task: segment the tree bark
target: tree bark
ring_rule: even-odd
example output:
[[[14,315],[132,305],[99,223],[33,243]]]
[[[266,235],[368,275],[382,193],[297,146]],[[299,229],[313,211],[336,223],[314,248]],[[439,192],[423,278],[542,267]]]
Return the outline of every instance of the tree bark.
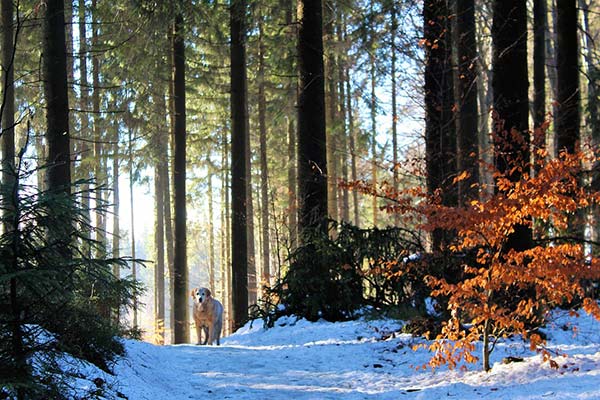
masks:
[[[48,166],[47,173],[47,187],[51,192],[70,194],[71,172],[68,98],[65,31],[64,0],[48,0],[44,8],[43,31],[43,67],[44,93],[46,101],[46,129]]]
[[[399,190],[399,176],[398,172],[399,168],[398,149],[398,133],[397,124],[398,120],[397,99],[397,81],[396,77],[397,73],[397,61],[396,38],[398,26],[397,13],[395,2],[392,2],[391,7],[391,29],[390,33],[391,61],[391,73],[392,119],[392,134],[393,184],[393,189],[397,194]],[[398,226],[400,223],[400,213],[394,213],[394,226]]]
[[[447,0],[426,0],[423,7],[425,48],[425,118],[426,124],[425,131],[427,186],[429,193],[434,193],[441,189],[441,200],[443,205],[453,205],[457,204],[456,191],[451,182],[457,171],[456,162],[456,136],[453,111],[454,100],[453,81],[453,75],[451,65],[451,36],[450,10]],[[451,232],[437,230],[432,233],[432,246],[434,250],[439,250],[451,240]]]
[[[165,338],[164,332],[165,328],[165,235],[164,199],[165,193],[164,187],[163,160],[168,157],[167,151],[166,138],[169,136],[164,134],[166,130],[164,122],[164,114],[166,110],[166,106],[163,87],[159,84],[154,93],[155,99],[155,110],[157,121],[154,137],[155,155],[155,164],[154,168],[155,172],[155,218],[155,249],[156,253],[155,276],[155,338],[158,344],[165,344]],[[157,77],[157,82],[160,78],[161,77]]]
[[[287,116],[287,134],[288,156],[289,161],[288,168],[288,217],[289,235],[290,239],[289,243],[290,251],[296,248],[298,243],[298,225],[297,218],[298,214],[297,197],[297,140],[293,117]],[[288,113],[291,114],[294,109],[296,100],[298,93],[298,85],[296,79],[289,79],[287,90],[288,102],[289,102]],[[289,1],[286,10],[286,24],[289,30],[288,35],[290,42],[296,41],[297,33],[292,17],[293,11],[293,2]],[[294,58],[290,51],[287,55],[288,65],[290,75],[295,74],[294,67]]]
[[[333,50],[335,46],[334,27],[334,3],[330,0],[325,0],[326,3],[324,7],[325,16],[324,29],[328,52],[325,65],[327,92],[326,90],[327,120],[326,139],[327,145],[326,147],[327,151],[326,155],[328,171],[327,177],[328,191],[328,214],[329,218],[336,221],[339,219],[338,208],[337,183],[337,170],[336,166],[337,162],[336,146],[337,128],[337,93],[335,81],[335,60],[336,56]]]
[[[90,151],[88,141],[90,137],[88,129],[90,123],[87,111],[89,108],[89,87],[87,76],[88,72],[87,67],[87,34],[86,23],[85,0],[79,0],[78,7],[79,56],[79,87],[80,95],[79,99],[80,117],[80,121],[81,125],[79,135],[83,139],[81,142],[81,167],[80,165],[81,174],[86,181],[90,178],[89,163],[87,159]],[[82,190],[85,193],[82,198],[82,211],[85,215],[86,220],[90,221],[90,196],[86,193],[89,189],[89,183],[84,183]],[[91,238],[91,234],[89,226],[85,226],[85,238]],[[86,246],[85,251],[87,256],[91,258],[91,251],[90,246]]]
[[[12,0],[3,0],[0,4],[2,8],[2,90],[3,97],[1,106],[2,149],[2,184],[3,188],[1,193],[2,201],[4,233],[12,232],[15,227],[10,216],[14,211],[14,202],[9,194],[13,192],[16,181],[15,160],[14,121],[15,105],[14,80],[14,59],[16,47],[14,41],[15,30],[14,13]]]
[[[208,220],[209,230],[209,287],[216,295],[215,276],[215,246],[214,223],[214,208],[213,204],[214,200],[213,193],[213,171],[209,153],[207,157],[208,174],[207,178],[208,182],[207,194],[208,200],[208,214],[209,222]]]
[[[497,116],[494,126],[495,163],[497,170],[501,173],[508,174],[508,178],[515,182],[519,180],[524,172],[528,172],[529,168],[530,152],[529,148],[530,140],[528,128],[528,82],[527,59],[527,12],[525,0],[495,0],[493,6],[492,42],[493,46],[493,75],[492,80],[494,109]],[[525,224],[515,225],[515,230],[507,240],[506,248],[521,251],[532,247],[532,229]],[[523,167],[522,172],[517,169],[512,169],[516,162]],[[512,134],[517,133],[520,138]]]
[[[137,280],[136,248],[135,223],[134,198],[133,185],[134,187],[133,144],[133,128],[129,127],[128,134],[128,153],[129,184],[130,206],[130,234],[131,256],[133,260],[131,264],[132,276],[133,281]],[[138,300],[137,296],[134,296],[133,301],[133,319],[132,324],[134,329],[138,327]]]
[[[546,107],[546,89],[545,91],[546,79],[545,67],[546,61],[546,44],[547,18],[547,0],[534,0],[533,19],[534,28],[533,71],[534,97],[533,108],[534,130],[533,144],[534,154],[534,167],[537,171],[540,166],[541,159],[537,150],[546,148],[546,132],[541,129],[542,125],[545,121]]]
[[[230,9],[231,49],[231,108],[232,130],[231,165],[232,175],[231,180],[232,196],[232,275],[232,316],[234,329],[241,327],[247,319],[248,303],[248,246],[247,207],[248,191],[247,180],[248,176],[247,165],[247,99],[245,33],[245,22],[246,0],[233,0]]]
[[[556,138],[555,148],[557,153],[564,150],[571,154],[577,151],[580,139],[580,102],[579,79],[579,45],[577,35],[578,24],[576,0],[557,0],[557,46],[556,50],[557,68],[557,99],[558,105],[555,128]]]
[[[347,111],[348,115],[348,123],[349,149],[351,161],[351,182],[357,182],[357,168],[356,145],[357,138],[354,126],[354,122],[352,104],[352,94],[350,80],[349,67],[346,67],[345,75]],[[352,190],[353,216],[352,220],[355,226],[359,227],[360,225],[359,194],[357,190]]]
[[[299,26],[298,45],[298,64],[300,77],[298,103],[298,164],[299,216],[300,238],[301,242],[306,239],[305,233],[311,229],[327,230],[327,172],[324,85],[322,14],[322,7],[321,0],[298,0],[298,22]]]
[[[99,24],[97,14],[96,0],[92,0],[93,19],[92,36],[92,48],[94,51],[92,58],[92,82],[93,86],[92,99],[93,125],[93,136],[94,176],[97,186],[102,185],[105,179],[103,168],[103,153],[100,108],[100,64],[98,48],[98,28]],[[104,249],[106,242],[104,214],[99,207],[104,201],[102,196],[103,190],[95,190],[96,208],[95,222],[96,240]]]
[[[477,56],[475,28],[474,0],[456,0],[457,18],[456,26],[458,70],[458,89],[457,98],[459,105],[457,124],[457,145],[458,149],[457,166],[458,173],[467,172],[470,177],[459,182],[459,203],[463,204],[478,197],[479,169],[478,113],[477,100],[477,87],[476,83],[477,75]]]
[[[175,18],[173,36],[173,62],[174,118],[174,169],[173,173],[175,213],[174,260],[173,292],[174,296],[173,306],[174,310],[174,344],[189,342],[188,305],[187,299],[188,293],[187,247],[186,212],[186,106],[184,26],[183,15],[179,11]]]
[[[261,225],[262,239],[262,269],[261,284],[268,286],[270,281],[270,238],[269,215],[269,198],[268,175],[267,150],[266,102],[265,85],[265,55],[263,18],[262,13],[259,17],[259,39],[258,94],[258,113],[260,141],[261,193],[261,211],[262,221]]]

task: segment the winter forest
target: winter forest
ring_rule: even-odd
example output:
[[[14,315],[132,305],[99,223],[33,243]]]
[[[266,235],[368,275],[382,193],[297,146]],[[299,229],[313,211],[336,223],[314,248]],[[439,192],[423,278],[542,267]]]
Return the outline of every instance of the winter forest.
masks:
[[[392,362],[390,375],[416,374],[415,370],[480,370],[492,377],[500,360],[516,361],[506,344],[519,339],[529,368],[569,369],[553,342],[552,318],[562,311],[574,321],[560,327],[579,332],[577,316],[593,325],[600,315],[600,1],[589,0],[0,0],[0,117],[1,121],[0,242],[0,399],[153,398],[106,383],[140,375],[124,371],[123,360],[158,354],[181,357],[187,349],[225,369],[242,361],[217,357],[232,346],[248,346],[270,338],[274,347],[300,342],[300,326],[318,335],[308,341],[342,340],[349,330],[377,326],[354,341],[373,333],[374,346],[396,340],[394,349],[415,347],[409,374]],[[331,397],[303,391],[252,392],[241,398],[344,398],[399,398],[367,378],[359,390]],[[201,386],[217,398],[237,397],[211,381]],[[73,372],[66,358],[98,373]],[[599,374],[600,356],[585,365]],[[368,358],[366,364],[388,369],[382,360]],[[216,305],[201,323],[198,310]],[[600,354],[600,335],[588,343]],[[196,345],[203,336],[218,347]]]

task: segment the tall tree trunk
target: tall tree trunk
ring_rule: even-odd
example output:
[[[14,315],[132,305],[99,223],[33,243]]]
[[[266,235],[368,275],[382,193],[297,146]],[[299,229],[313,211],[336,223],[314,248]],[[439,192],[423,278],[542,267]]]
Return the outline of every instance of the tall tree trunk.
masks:
[[[338,88],[339,94],[340,116],[341,127],[339,139],[341,149],[339,159],[341,166],[341,177],[344,182],[348,182],[349,178],[348,161],[348,140],[347,117],[346,101],[345,78],[345,67],[341,64],[338,69]],[[337,197],[341,199],[340,204],[341,220],[347,223],[351,222],[350,221],[349,191],[347,186],[340,188],[340,192]],[[342,41],[344,38],[340,36],[339,40]]]
[[[133,281],[137,280],[136,250],[135,223],[134,196],[134,190],[133,192],[134,183],[133,146],[133,128],[129,127],[128,136],[128,153],[129,184],[130,206],[130,225],[131,255],[133,260],[131,264],[132,276]],[[134,296],[133,303],[133,317],[132,326],[137,329],[138,326],[138,300],[137,296]]]
[[[164,282],[165,268],[164,239],[164,190],[160,170],[160,165],[155,165],[155,207],[156,211],[155,230],[155,245],[156,253],[155,276],[155,339],[158,344],[164,344],[165,299],[165,280]]]
[[[174,66],[173,70],[174,100],[174,168],[173,173],[175,213],[174,258],[174,266],[173,287],[174,299],[173,304],[175,325],[173,342],[176,344],[189,342],[188,305],[187,299],[188,287],[186,216],[186,129],[185,66],[185,53],[183,15],[180,10],[175,17],[173,36],[173,60]]]
[[[100,109],[100,64],[98,48],[98,26],[99,26],[97,14],[96,0],[92,0],[93,19],[92,38],[92,46],[94,53],[92,60],[92,73],[93,89],[92,96],[93,128],[93,138],[94,142],[93,146],[94,160],[94,176],[96,181],[96,185],[102,185],[104,181],[102,137]],[[103,190],[95,190],[96,208],[97,209],[95,217],[96,239],[104,250],[106,242],[104,215],[100,207],[104,201],[102,196]]]
[[[534,167],[538,170],[541,160],[539,154],[536,150],[541,149],[545,149],[546,145],[545,131],[541,129],[542,125],[545,121],[546,105],[546,92],[545,88],[546,84],[546,75],[545,71],[546,57],[546,44],[547,18],[547,0],[534,0],[533,19],[534,29],[533,70],[534,92],[533,112],[534,124],[534,134],[533,141],[535,162]]]
[[[245,22],[246,0],[232,0],[230,11],[231,47],[231,107],[232,129],[231,164],[232,178],[231,184],[232,192],[232,276],[232,316],[234,329],[241,327],[248,317],[248,263],[247,192],[248,188],[247,183],[248,174],[247,167],[247,112],[246,63],[245,38]]]
[[[337,128],[337,94],[335,78],[335,59],[336,57],[334,49],[335,45],[334,26],[334,11],[335,5],[332,0],[325,0],[324,13],[324,26],[325,40],[327,43],[328,52],[325,65],[327,90],[326,95],[326,102],[327,110],[326,114],[327,122],[326,136],[327,148],[327,162],[328,172],[327,176],[328,190],[328,216],[333,220],[339,220],[338,209],[337,182],[337,170],[336,166],[337,162],[336,146]]]
[[[374,50],[371,50],[370,57],[370,86],[371,90],[370,95],[370,109],[371,135],[370,139],[371,143],[371,174],[372,186],[376,189],[378,182],[377,174],[378,170],[377,147],[377,122],[376,124],[377,110],[376,83],[376,75],[375,54],[373,54]],[[377,196],[372,196],[372,212],[373,226],[377,227],[378,223],[379,209]]]
[[[266,104],[264,64],[264,56],[265,52],[263,19],[262,15],[259,15],[259,39],[258,94],[258,103],[260,143],[261,193],[261,208],[262,222],[261,226],[262,236],[262,269],[261,284],[269,286],[270,280],[270,262],[269,207],[268,167],[267,158],[267,138],[266,115]]]
[[[477,88],[476,84],[477,74],[477,55],[475,29],[474,0],[456,0],[457,20],[456,26],[458,71],[458,91],[457,96],[459,107],[457,126],[457,147],[458,152],[457,163],[457,169],[459,173],[466,172],[470,174],[468,178],[459,182],[458,186],[459,196],[459,205],[478,198],[479,168],[478,112],[477,103]]]
[[[165,344],[165,339],[164,331],[165,329],[165,245],[164,241],[165,237],[164,198],[165,193],[164,186],[163,160],[168,156],[167,151],[166,138],[169,136],[165,134],[166,130],[163,117],[166,109],[163,86],[159,84],[155,94],[155,112],[158,119],[154,138],[155,154],[156,163],[154,167],[155,171],[155,208],[156,212],[155,227],[155,249],[156,253],[155,276],[155,339],[158,344]],[[158,76],[157,81],[161,78]]]
[[[0,193],[2,201],[3,232],[5,233],[13,231],[15,227],[10,216],[14,211],[14,202],[10,195],[13,192],[16,181],[15,160],[14,121],[15,105],[14,80],[14,68],[15,46],[14,39],[16,30],[14,20],[14,12],[12,0],[3,0],[0,4],[2,8],[2,87],[1,117],[2,140],[2,193]]]
[[[118,122],[116,122],[113,127],[114,131],[112,149],[113,156],[112,161],[113,162],[112,171],[113,215],[112,250],[112,257],[116,259],[120,257],[120,205],[119,164],[120,160],[119,147],[119,129]],[[118,278],[120,277],[120,267],[116,262],[113,267],[113,275]],[[120,310],[116,309],[115,324],[118,326],[120,318]]]
[[[390,41],[391,53],[391,79],[392,113],[392,141],[393,163],[393,187],[395,192],[398,193],[399,189],[399,178],[398,139],[397,125],[398,121],[397,98],[397,83],[396,79],[397,69],[397,61],[396,38],[398,25],[395,2],[392,2],[391,7],[391,37]],[[398,226],[400,222],[400,213],[394,213],[394,225]]]
[[[299,212],[300,240],[306,240],[306,232],[312,228],[320,229],[326,232],[327,208],[327,172],[324,85],[322,9],[321,0],[298,0],[298,21],[299,25],[298,46],[298,63],[300,80],[299,85],[298,108],[298,150]]]
[[[213,171],[209,153],[207,157],[208,174],[207,178],[208,182],[207,195],[208,199],[209,237],[209,287],[216,295],[215,276],[215,248],[214,225],[214,208],[213,204],[214,200],[213,195]]]
[[[47,170],[47,187],[50,191],[70,194],[71,190],[70,186],[71,180],[70,149],[69,120],[67,74],[64,5],[64,0],[48,0],[44,8],[43,33],[43,69],[44,91],[46,103],[46,131],[48,159],[49,168]]]
[[[17,185],[17,178],[15,167],[14,118],[15,106],[14,83],[14,59],[16,46],[17,28],[14,22],[14,10],[12,0],[2,0],[0,4],[1,8],[2,30],[2,94],[1,111],[2,147],[2,190],[0,194],[2,210],[2,233],[7,234],[15,231],[18,219],[16,215]],[[26,382],[29,374],[24,347],[21,314],[21,306],[18,295],[18,280],[13,276],[10,280],[9,296],[12,319],[10,326],[13,364],[14,368],[13,373],[15,377],[22,382]],[[18,400],[25,399],[25,387],[17,386],[17,396]],[[13,234],[13,248],[17,246],[18,235]],[[18,266],[13,264],[11,273],[17,273]]]
[[[517,170],[511,170],[515,162],[523,162],[524,166],[522,172],[526,172],[529,168],[530,152],[529,147],[530,139],[528,129],[528,82],[527,59],[527,12],[525,0],[495,0],[493,6],[492,40],[493,44],[493,75],[492,80],[494,109],[497,116],[494,129],[495,139],[495,163],[499,172],[508,174],[510,180],[517,182],[523,174]],[[519,251],[531,248],[532,244],[532,229],[526,224],[515,225],[514,233],[510,235],[507,241],[507,248]],[[516,139],[513,133],[520,133],[521,139]]]
[[[580,138],[580,102],[579,79],[579,67],[578,63],[579,53],[579,45],[577,35],[577,28],[578,24],[576,0],[557,0],[557,51],[556,55],[557,63],[557,98],[558,106],[556,118],[556,140],[555,147],[557,153],[564,150],[571,154],[577,151]]]
[[[80,148],[81,154],[81,165],[80,167],[82,176],[86,180],[90,179],[89,162],[87,159],[89,156],[89,141],[90,137],[88,129],[90,123],[88,114],[89,104],[89,86],[87,77],[88,73],[87,66],[87,46],[85,0],[79,0],[78,7],[79,56],[79,69],[80,83],[79,88],[80,96],[79,100],[80,116],[81,125],[79,135],[82,139]],[[86,193],[89,189],[89,183],[83,183],[82,191],[85,193],[82,198],[82,211],[85,215],[86,220],[90,221],[90,196]],[[91,238],[91,234],[89,226],[81,227],[85,229],[84,234],[86,238]],[[91,257],[91,250],[90,246],[86,246],[85,251],[88,257]]]
[[[351,160],[351,182],[357,182],[357,167],[356,144],[357,141],[356,134],[354,127],[354,121],[352,109],[352,93],[351,89],[349,67],[346,67],[345,75],[347,110],[348,115],[349,149]],[[352,190],[353,216],[353,224],[358,227],[360,225],[359,194],[357,190]]]
[[[221,230],[222,234],[221,241],[222,248],[221,279],[221,288],[224,307],[224,317],[226,333],[231,331],[232,306],[231,299],[231,240],[230,201],[230,194],[229,189],[230,185],[229,164],[229,145],[225,131],[222,138],[222,158],[221,167],[222,171],[221,178],[222,184],[221,188],[222,210],[222,217]]]
[[[289,164],[288,165],[288,219],[290,242],[290,250],[292,251],[297,247],[298,241],[298,227],[297,218],[298,214],[297,199],[297,140],[293,117],[287,116],[287,133],[288,155]],[[287,28],[290,30],[288,35],[290,42],[296,41],[297,32],[292,17],[293,11],[293,1],[288,1],[285,15]],[[287,92],[288,100],[289,104],[288,109],[288,114],[291,114],[294,109],[298,91],[297,79],[290,79],[288,83]],[[296,71],[294,71],[294,56],[291,51],[286,55],[288,60],[289,75],[294,75]]]
[[[591,32],[590,19],[591,7],[595,0],[579,0],[580,8],[583,14],[583,30],[585,38],[585,58],[587,77],[587,124],[589,127],[593,144],[600,144],[600,103],[598,99],[600,95],[600,67],[598,64],[598,56],[594,54],[595,44],[593,39],[590,34]]]
[[[452,178],[456,173],[456,137],[453,116],[454,95],[453,90],[453,76],[451,66],[451,25],[449,17],[451,11],[447,0],[426,0],[423,7],[426,63],[425,68],[425,115],[426,125],[425,130],[427,185],[428,191],[432,193],[441,188],[442,204],[447,205],[456,205],[456,192],[451,183]],[[450,241],[452,234],[446,231],[436,230],[432,236],[432,246],[434,250],[439,250]]]
[[[174,82],[171,78],[168,88],[168,111],[170,132],[168,141],[169,153],[172,156],[166,159],[163,165],[166,174],[165,183],[165,193],[164,197],[165,203],[165,218],[166,250],[169,275],[170,323],[171,343],[174,343],[175,321],[175,295],[174,290],[175,272],[174,261],[175,243],[173,221],[172,204],[174,204],[174,180],[170,179],[169,170],[169,166],[174,172],[175,124],[175,105]],[[167,59],[172,79],[174,68],[174,56],[173,51],[168,51]],[[167,31],[167,39],[169,43],[173,43],[174,37],[172,26]]]
[[[247,278],[248,298],[249,305],[256,304],[257,293],[256,276],[256,259],[254,213],[254,197],[252,181],[251,146],[250,141],[249,120],[246,115],[246,135],[247,135],[245,144],[246,158],[246,192],[247,198],[245,203],[247,208],[246,214],[247,228],[247,236],[248,246],[247,250],[248,254],[248,266],[247,270],[248,274]]]
[[[580,142],[580,112],[581,96],[579,84],[579,55],[577,0],[557,0],[557,53],[557,83],[558,87],[557,108],[555,127],[555,148],[557,155],[562,151],[572,154],[579,150]],[[580,211],[573,215],[569,215],[569,231],[572,235],[580,240],[584,240],[585,217],[584,212]]]

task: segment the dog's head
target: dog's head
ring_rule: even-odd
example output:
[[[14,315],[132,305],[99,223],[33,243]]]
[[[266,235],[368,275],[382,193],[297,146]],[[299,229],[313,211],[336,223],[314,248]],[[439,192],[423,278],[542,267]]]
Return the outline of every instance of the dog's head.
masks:
[[[191,293],[191,295],[194,300],[194,302],[201,304],[207,300],[208,299],[212,297],[211,292],[208,288],[194,288]]]

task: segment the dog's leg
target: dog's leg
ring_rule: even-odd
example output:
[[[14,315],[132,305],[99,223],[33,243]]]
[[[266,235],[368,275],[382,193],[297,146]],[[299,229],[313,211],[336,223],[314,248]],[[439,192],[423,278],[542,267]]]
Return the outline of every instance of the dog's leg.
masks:
[[[201,326],[197,324],[196,323],[197,341],[197,345],[201,345],[202,337],[201,332],[202,334],[202,326]]]
[[[205,324],[202,328],[202,329],[204,333],[204,342],[202,344],[206,346],[209,340],[209,329]]]
[[[220,344],[220,339],[222,327],[222,320],[219,318],[215,323],[213,327],[214,333],[214,340],[216,340],[216,343],[218,347]]]

